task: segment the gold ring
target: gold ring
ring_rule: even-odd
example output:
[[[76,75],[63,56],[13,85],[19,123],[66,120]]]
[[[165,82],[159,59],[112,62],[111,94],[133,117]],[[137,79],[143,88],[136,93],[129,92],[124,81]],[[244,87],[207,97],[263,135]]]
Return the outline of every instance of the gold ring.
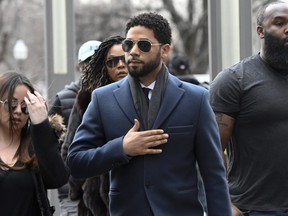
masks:
[[[37,102],[33,101],[30,101],[31,104],[35,104]]]

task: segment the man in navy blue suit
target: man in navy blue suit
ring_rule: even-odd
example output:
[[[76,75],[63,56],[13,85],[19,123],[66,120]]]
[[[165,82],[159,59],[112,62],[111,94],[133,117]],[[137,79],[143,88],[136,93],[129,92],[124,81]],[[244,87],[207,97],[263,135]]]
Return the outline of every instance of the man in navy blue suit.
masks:
[[[203,216],[203,208],[198,199],[198,195],[196,162],[197,162],[204,182],[209,216],[231,216],[231,209],[224,165],[222,159],[222,153],[217,125],[214,114],[209,104],[207,90],[201,87],[181,81],[170,73],[164,63],[169,53],[171,46],[171,29],[167,20],[157,13],[143,13],[130,19],[126,26],[126,38],[122,44],[129,73],[127,77],[120,81],[95,90],[92,95],[92,100],[87,109],[68,152],[68,164],[74,177],[81,178],[87,178],[109,172],[110,176],[109,208],[111,216],[147,216],[152,215],[159,216],[176,215]],[[148,101],[146,95],[144,91],[148,93]],[[143,86],[146,90],[142,90]]]

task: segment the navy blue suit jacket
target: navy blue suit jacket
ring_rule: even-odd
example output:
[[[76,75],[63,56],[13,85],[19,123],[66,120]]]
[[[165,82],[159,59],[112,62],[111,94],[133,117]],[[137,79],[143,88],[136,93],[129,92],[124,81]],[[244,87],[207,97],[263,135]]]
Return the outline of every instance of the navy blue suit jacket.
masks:
[[[179,79],[169,74],[165,93],[157,116],[153,128],[160,128],[169,134],[168,142],[160,146],[163,150],[161,154],[129,157],[123,153],[122,141],[123,137],[133,126],[135,118],[139,119],[136,112],[127,78],[115,83],[96,89],[92,95],[92,100],[87,109],[68,152],[68,164],[71,169],[71,174],[77,178],[86,178],[98,175],[110,171],[110,190],[109,194],[111,215],[134,216],[149,216],[151,209],[155,216],[183,215],[203,216],[203,209],[198,200],[197,177],[195,162],[197,161],[204,182],[209,215],[230,216],[231,212],[224,165],[223,166],[222,154],[218,129],[213,112],[208,101],[208,92],[204,88],[180,81]]]

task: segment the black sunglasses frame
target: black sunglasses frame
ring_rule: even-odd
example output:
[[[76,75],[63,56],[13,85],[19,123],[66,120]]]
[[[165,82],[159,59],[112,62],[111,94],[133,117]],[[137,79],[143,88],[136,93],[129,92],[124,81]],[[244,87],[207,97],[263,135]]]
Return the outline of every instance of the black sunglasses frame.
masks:
[[[27,103],[26,105],[25,101],[23,101],[20,103],[18,101],[14,100],[12,100],[12,103],[10,105],[10,110],[9,109],[9,105],[8,100],[3,101],[1,100],[0,99],[0,103],[2,103],[4,107],[4,110],[7,112],[9,112],[11,110],[13,113],[17,108],[19,104],[20,104],[21,110],[22,113],[26,115],[30,115],[29,114],[27,107]],[[13,106],[13,103],[17,103],[17,105],[14,104]]]
[[[106,63],[107,67],[111,68],[115,68],[119,63],[119,61],[121,61],[125,64],[126,64],[125,57],[124,55],[120,56],[115,56],[107,60]]]
[[[149,52],[151,50],[152,46],[157,46],[155,45],[162,46],[162,44],[160,43],[154,43],[154,44],[150,41],[146,39],[145,40],[143,39],[137,40],[125,39],[122,43],[122,48],[124,52],[130,52],[136,43],[138,47],[142,52]]]

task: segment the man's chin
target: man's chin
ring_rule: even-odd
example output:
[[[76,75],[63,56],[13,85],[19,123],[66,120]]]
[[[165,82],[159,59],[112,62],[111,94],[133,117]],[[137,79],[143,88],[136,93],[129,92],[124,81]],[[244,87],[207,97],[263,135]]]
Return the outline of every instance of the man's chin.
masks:
[[[150,73],[146,71],[142,71],[144,70],[138,68],[138,66],[136,69],[132,67],[129,67],[129,71],[128,69],[130,75],[134,78],[139,78],[144,77],[148,74]]]
[[[132,76],[133,78],[137,78],[140,77],[138,71],[137,70],[129,69],[129,73],[131,77]]]

